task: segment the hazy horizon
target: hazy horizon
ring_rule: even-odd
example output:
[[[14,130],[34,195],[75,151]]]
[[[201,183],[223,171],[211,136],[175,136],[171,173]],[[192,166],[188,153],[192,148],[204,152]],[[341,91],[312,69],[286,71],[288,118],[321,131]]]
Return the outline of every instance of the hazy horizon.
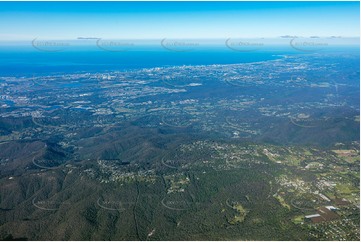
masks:
[[[242,38],[273,38],[284,35],[297,36],[351,36],[355,37],[360,35],[359,10],[359,2],[144,2],[140,3],[134,2],[24,2],[20,4],[13,2],[0,2],[0,27],[3,31],[0,35],[0,41],[31,40],[35,38],[50,39],[75,39],[79,37],[92,37],[108,39],[131,39],[135,38],[144,39],[166,38],[181,39],[221,39],[233,37]]]

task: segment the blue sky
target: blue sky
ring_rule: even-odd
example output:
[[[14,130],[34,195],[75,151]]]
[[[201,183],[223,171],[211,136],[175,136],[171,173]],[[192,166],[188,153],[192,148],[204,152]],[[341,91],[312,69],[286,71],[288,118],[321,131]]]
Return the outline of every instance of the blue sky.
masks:
[[[355,37],[359,36],[359,2],[0,2],[0,40],[30,40],[35,38],[50,39],[75,39],[80,36],[89,37],[124,39],[195,38],[193,39],[252,37],[261,37],[270,38],[285,35],[310,36],[332,36]]]

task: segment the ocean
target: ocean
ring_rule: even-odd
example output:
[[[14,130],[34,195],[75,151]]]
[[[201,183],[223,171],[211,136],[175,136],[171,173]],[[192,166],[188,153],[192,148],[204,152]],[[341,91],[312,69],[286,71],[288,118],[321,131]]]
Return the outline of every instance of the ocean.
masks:
[[[234,51],[226,48],[213,48],[190,51],[172,51],[161,48],[144,48],[140,50],[120,51],[107,51],[100,49],[81,47],[74,48],[54,52],[40,51],[34,48],[25,46],[18,47],[14,46],[0,47],[0,76],[17,76],[44,75],[60,73],[89,72],[95,72],[118,71],[133,69],[159,67],[190,65],[232,64],[273,60],[281,57],[277,54],[285,54],[285,51],[263,51],[241,52]]]
[[[107,51],[103,49],[86,46],[74,46],[65,50],[45,51],[39,50],[31,46],[0,46],[0,76],[24,76],[72,73],[120,71],[144,68],[163,67],[189,65],[235,64],[273,60],[279,58],[285,55],[306,54],[310,53],[301,52],[288,47],[282,47],[254,50],[236,51],[226,47],[202,48],[186,51],[171,50],[160,47],[155,48],[147,46],[134,50],[132,49],[124,51]]]

